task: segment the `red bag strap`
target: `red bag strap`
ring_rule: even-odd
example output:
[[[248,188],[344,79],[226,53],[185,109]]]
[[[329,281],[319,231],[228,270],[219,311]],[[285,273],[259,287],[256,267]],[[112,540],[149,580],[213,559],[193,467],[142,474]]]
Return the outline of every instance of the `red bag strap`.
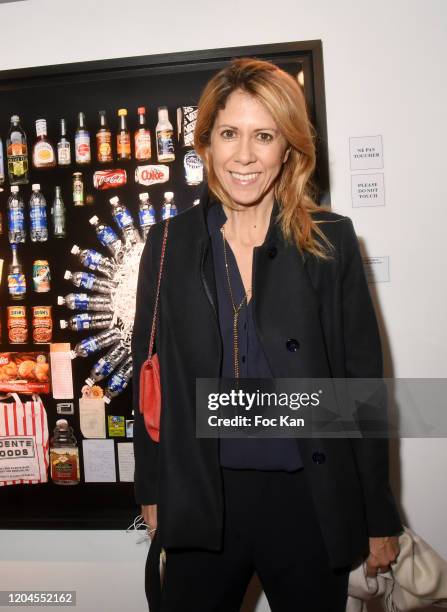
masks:
[[[170,219],[169,217],[166,221],[165,226],[162,247],[160,266],[157,285],[154,308],[152,323],[150,340],[149,347],[148,360],[150,361],[152,357],[153,348],[155,337],[157,315],[158,311],[159,295],[163,266],[165,252],[168,233],[168,227]]]

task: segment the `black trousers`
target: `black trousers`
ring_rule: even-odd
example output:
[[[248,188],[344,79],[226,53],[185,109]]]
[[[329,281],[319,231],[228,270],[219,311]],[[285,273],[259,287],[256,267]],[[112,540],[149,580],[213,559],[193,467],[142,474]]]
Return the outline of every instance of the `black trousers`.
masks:
[[[151,544],[146,565],[146,593],[151,612],[238,612],[254,571],[258,574],[272,612],[344,612],[346,607],[349,567],[334,571],[330,567],[326,549],[322,538],[308,484],[303,469],[290,473],[279,471],[237,470],[222,468],[225,504],[223,549],[217,553],[198,549],[167,549],[166,554],[166,569],[163,585],[160,593],[158,573],[160,546],[156,536]]]

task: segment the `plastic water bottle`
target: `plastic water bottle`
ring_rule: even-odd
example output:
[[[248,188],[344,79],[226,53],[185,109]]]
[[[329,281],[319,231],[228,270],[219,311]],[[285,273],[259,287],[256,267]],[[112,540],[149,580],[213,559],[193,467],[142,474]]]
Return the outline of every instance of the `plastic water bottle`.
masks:
[[[107,384],[104,394],[104,400],[107,404],[110,403],[111,399],[120,394],[127,386],[132,376],[133,369],[132,362],[132,358],[128,357],[122,366],[112,375]]]
[[[118,237],[114,230],[109,226],[99,221],[99,218],[95,215],[89,219],[89,223],[94,226],[98,238],[101,244],[107,248],[116,260],[121,260],[122,256],[123,246],[122,242]]]
[[[91,386],[100,381],[111,374],[118,364],[122,362],[129,354],[128,349],[122,344],[118,344],[109,351],[96,362],[91,370],[89,378],[86,379],[86,383]]]
[[[79,452],[77,446],[77,441],[73,432],[73,428],[69,426],[67,420],[63,419],[58,419],[52,436],[50,442],[50,467],[51,479],[55,484],[66,485],[74,485],[80,483]]]
[[[66,296],[58,296],[57,301],[58,305],[66,305],[69,309],[85,311],[89,310],[100,311],[108,311],[113,312],[113,306],[111,300],[101,295],[89,295],[85,293],[71,293]]]
[[[85,272],[76,272],[74,273],[67,269],[64,274],[64,279],[71,281],[75,286],[105,294],[111,294],[117,288],[117,283],[113,282],[113,281],[100,278],[91,273]]]
[[[125,240],[126,246],[131,246],[141,241],[138,233],[134,226],[133,219],[128,210],[124,205],[120,203],[118,196],[114,196],[109,200],[112,207],[112,215],[117,225],[122,232]]]
[[[11,192],[7,204],[8,211],[9,241],[11,243],[24,243],[26,239],[24,205],[23,200],[20,195],[18,186],[11,186]]]
[[[46,205],[46,201],[40,190],[40,184],[32,184],[32,192],[29,203],[30,223],[30,235],[32,242],[45,242],[48,238],[48,226]]]
[[[149,194],[147,192],[139,194],[140,203],[139,208],[139,221],[140,225],[143,235],[143,240],[146,241],[149,230],[152,225],[156,223],[155,211],[151,203],[150,204]]]
[[[110,327],[113,319],[113,313],[97,313],[83,312],[72,316],[67,320],[60,320],[60,326],[62,330],[68,328],[73,331],[81,331],[91,329],[106,329]]]
[[[162,208],[162,219],[164,220],[168,218],[176,216],[178,212],[174,200],[174,192],[164,192],[164,202]]]
[[[85,249],[81,250],[79,246],[74,245],[71,250],[71,254],[78,255],[81,262],[88,269],[102,273],[110,279],[113,277],[117,269],[116,265],[109,258],[104,256],[94,249]]]
[[[100,350],[108,347],[120,341],[121,339],[121,334],[119,330],[115,328],[102,331],[95,335],[87,337],[77,344],[71,352],[72,360],[76,357],[86,357]]]

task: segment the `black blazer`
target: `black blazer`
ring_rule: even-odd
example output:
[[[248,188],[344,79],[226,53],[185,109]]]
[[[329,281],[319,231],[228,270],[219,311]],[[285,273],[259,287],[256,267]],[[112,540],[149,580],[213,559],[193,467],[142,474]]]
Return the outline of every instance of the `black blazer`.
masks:
[[[152,227],[141,258],[132,346],[134,366],[134,407],[135,495],[138,504],[158,504],[158,532],[161,544],[166,547],[197,547],[216,551],[220,547],[223,523],[223,497],[217,439],[197,439],[195,433],[195,377],[219,378],[221,356],[221,340],[216,312],[217,304],[211,246],[206,224],[208,196],[204,194],[199,204],[171,219],[165,257],[156,345],[160,363],[162,394],[162,409],[159,444],[154,443],[147,434],[139,410],[139,371],[147,353],[155,290],[161,251],[164,221]],[[364,272],[357,239],[350,219],[331,212],[320,212],[317,217],[325,222],[320,225],[336,249],[332,260],[323,262],[308,254],[302,255],[295,246],[285,242],[279,227],[273,220],[277,209],[276,203],[264,245],[254,249],[253,303],[256,328],[275,377],[329,378],[338,377],[380,378],[382,374],[382,355],[377,323]],[[401,533],[402,526],[388,481],[388,439],[320,439],[299,439],[299,445],[325,543],[333,567],[346,566],[368,556],[368,536],[383,536]],[[299,350],[290,353],[285,343],[291,338],[299,340]]]

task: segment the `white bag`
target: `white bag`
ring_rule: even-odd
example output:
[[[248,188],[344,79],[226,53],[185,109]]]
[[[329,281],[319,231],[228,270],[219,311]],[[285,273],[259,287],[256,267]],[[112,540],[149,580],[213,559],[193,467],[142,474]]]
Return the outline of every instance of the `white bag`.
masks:
[[[23,403],[15,392],[8,395],[13,398],[13,402],[0,401],[0,486],[20,484],[34,484],[47,482],[47,477],[49,462],[49,441],[47,417],[45,409],[41,399],[38,395],[33,395],[31,399]]]

